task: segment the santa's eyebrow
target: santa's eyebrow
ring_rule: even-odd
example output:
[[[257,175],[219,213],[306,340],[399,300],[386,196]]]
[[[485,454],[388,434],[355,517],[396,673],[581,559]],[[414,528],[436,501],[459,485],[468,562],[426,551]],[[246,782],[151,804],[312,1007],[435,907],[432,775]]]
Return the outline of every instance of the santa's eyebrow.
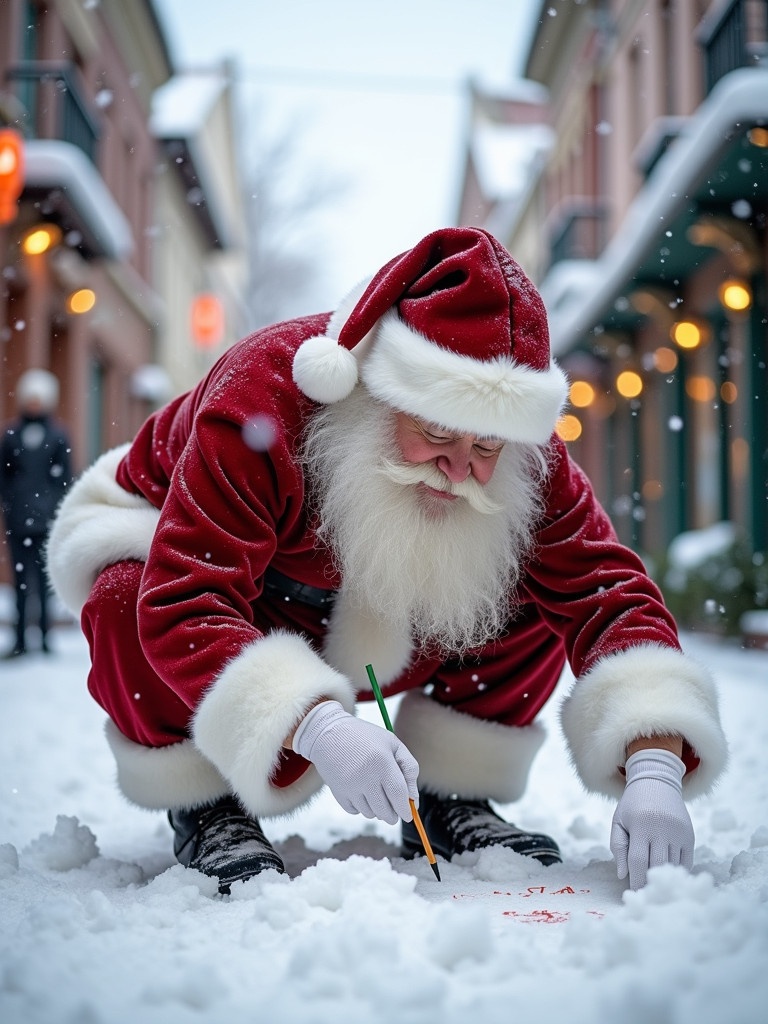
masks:
[[[490,449],[500,448],[504,446],[505,442],[502,438],[487,436],[479,436],[455,431],[436,423],[424,421],[414,416],[409,416],[409,418],[420,431],[424,433],[432,433],[441,435],[451,439],[458,439],[466,437],[472,437],[475,445],[487,447]]]
[[[464,436],[460,432],[444,427],[439,424],[429,422],[421,420],[417,417],[410,416],[410,419],[421,432],[426,433],[438,434],[450,438],[455,439]]]

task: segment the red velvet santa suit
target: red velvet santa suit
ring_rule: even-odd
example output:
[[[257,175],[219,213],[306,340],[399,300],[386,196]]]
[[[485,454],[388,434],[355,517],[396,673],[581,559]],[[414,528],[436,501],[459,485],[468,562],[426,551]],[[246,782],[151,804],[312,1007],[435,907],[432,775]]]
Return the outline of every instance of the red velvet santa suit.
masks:
[[[197,805],[233,789],[253,815],[289,812],[322,785],[312,765],[280,745],[306,708],[321,696],[337,699],[351,712],[357,700],[371,698],[364,665],[372,660],[387,695],[407,690],[394,728],[420,763],[421,786],[509,802],[522,794],[531,762],[544,737],[535,717],[555,688],[566,658],[578,680],[561,713],[574,765],[589,789],[620,796],[624,745],[635,736],[677,732],[686,739],[688,794],[707,791],[726,760],[714,688],[705,670],[681,654],[673,620],[636,556],[620,545],[587,480],[554,434],[549,441],[543,508],[535,544],[517,593],[510,597],[516,612],[504,636],[462,659],[441,661],[402,647],[402,639],[374,635],[339,603],[323,609],[270,592],[263,583],[269,567],[294,581],[336,591],[344,586],[329,553],[316,538],[296,449],[318,398],[334,402],[351,388],[316,373],[316,348],[323,359],[354,356],[371,391],[400,409],[445,423],[449,409],[457,429],[546,440],[562,399],[562,379],[540,337],[542,312],[534,289],[495,241],[473,228],[441,233],[439,250],[418,248],[381,270],[360,300],[335,313],[278,324],[253,335],[230,349],[195,389],[152,416],[129,447],[108,453],[80,479],[61,512],[51,542],[51,574],[63,600],[81,615],[93,658],[88,688],[110,717],[108,731],[125,795],[146,807]],[[481,324],[483,340],[509,322],[508,290],[529,289],[513,350],[504,387],[543,383],[532,407],[510,415],[508,410],[436,395],[396,372],[419,332],[438,353],[436,380],[451,379],[453,333],[466,316]],[[424,294],[447,302],[428,276],[454,254],[466,261],[485,293],[504,293],[485,303],[474,290],[461,309],[420,305]],[[388,343],[397,360],[393,374],[385,363]],[[248,439],[266,431],[270,436],[255,446]]]

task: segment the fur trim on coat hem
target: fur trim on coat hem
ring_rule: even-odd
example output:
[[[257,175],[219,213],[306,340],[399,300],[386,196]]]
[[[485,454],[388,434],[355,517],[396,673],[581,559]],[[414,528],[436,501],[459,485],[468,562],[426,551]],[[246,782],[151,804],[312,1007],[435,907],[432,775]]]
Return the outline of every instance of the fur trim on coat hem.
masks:
[[[118,785],[124,796],[132,803],[145,809],[158,810],[177,808],[189,808],[210,802],[228,793],[231,787],[210,761],[205,758],[189,739],[163,747],[151,747],[134,742],[123,735],[109,718],[105,728],[108,742],[116,761]]]
[[[278,629],[245,648],[225,667],[209,688],[194,714],[192,732],[196,746],[221,772],[247,811],[258,817],[285,814],[295,809],[320,789],[322,781],[312,764],[293,784],[280,788],[271,784],[285,738],[295,728],[310,705],[324,697],[339,701],[348,712],[354,713],[355,691],[349,680],[323,661],[303,638]]]
[[[419,785],[443,796],[453,794],[470,799],[492,799],[502,804],[518,800],[525,791],[531,765],[546,736],[545,730],[537,723],[521,727],[505,725],[472,717],[440,704],[418,691],[410,691],[403,699],[397,713],[395,732],[419,763]]]
[[[679,651],[653,644],[643,644],[600,659],[593,668],[576,682],[561,706],[560,717],[572,763],[586,789],[611,797],[621,797],[626,781],[618,768],[624,765],[626,745],[637,737],[669,734],[682,736],[700,759],[699,766],[683,777],[683,794],[687,799],[709,793],[726,766],[728,751],[719,716],[719,699],[715,684],[707,669]]]

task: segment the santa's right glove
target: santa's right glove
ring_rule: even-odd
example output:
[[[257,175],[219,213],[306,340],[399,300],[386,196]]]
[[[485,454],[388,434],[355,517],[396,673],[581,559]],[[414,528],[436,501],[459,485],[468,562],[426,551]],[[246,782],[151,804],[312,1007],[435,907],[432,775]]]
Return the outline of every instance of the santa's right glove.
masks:
[[[303,757],[313,763],[338,802],[347,812],[395,824],[398,818],[408,822],[412,817],[408,799],[418,800],[417,778],[419,767],[411,753],[395,735],[383,728],[347,713],[339,702],[330,700],[313,707],[301,722],[293,738],[293,749]]]
[[[637,751],[625,761],[626,786],[613,817],[610,844],[620,880],[629,874],[630,887],[635,891],[646,884],[648,868],[668,863],[692,868],[694,849],[694,830],[682,796],[682,780],[686,766],[675,754],[667,750],[652,748]]]

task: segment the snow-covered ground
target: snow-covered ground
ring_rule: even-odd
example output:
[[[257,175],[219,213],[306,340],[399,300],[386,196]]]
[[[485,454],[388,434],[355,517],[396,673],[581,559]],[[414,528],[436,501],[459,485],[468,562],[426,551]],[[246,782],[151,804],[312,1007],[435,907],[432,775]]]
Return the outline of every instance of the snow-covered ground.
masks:
[[[397,829],[346,815],[327,794],[292,819],[266,823],[291,876],[270,874],[236,886],[230,898],[218,897],[212,880],[174,864],[165,816],[130,807],[115,789],[113,764],[102,732],[103,716],[86,692],[87,653],[75,627],[54,632],[56,654],[0,663],[0,1016],[6,1024],[251,1024],[419,1024],[609,1022],[628,1024],[750,1024],[767,1019],[768,975],[768,654],[689,635],[683,638],[688,653],[709,664],[721,683],[724,722],[731,747],[731,768],[713,796],[692,805],[698,852],[692,876],[677,868],[656,869],[644,891],[632,894],[617,879],[607,844],[612,805],[583,793],[568,765],[552,701],[545,716],[551,732],[523,801],[502,810],[519,824],[547,830],[561,843],[566,863],[546,870],[510,853],[469,854],[461,863],[441,864],[442,884],[435,880],[425,860],[407,863],[398,858]],[[0,626],[0,646],[10,643],[10,631]],[[364,712],[377,721],[375,705]]]

